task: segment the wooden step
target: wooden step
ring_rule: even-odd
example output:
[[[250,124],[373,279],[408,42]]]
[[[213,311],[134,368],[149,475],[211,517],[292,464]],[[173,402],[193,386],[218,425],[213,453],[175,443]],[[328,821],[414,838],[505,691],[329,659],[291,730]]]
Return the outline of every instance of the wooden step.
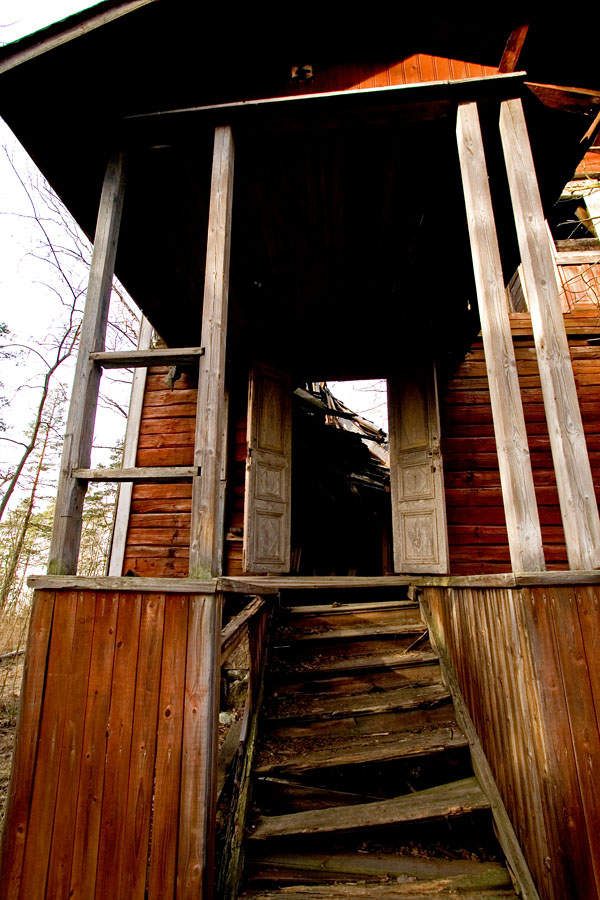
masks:
[[[343,651],[346,655],[333,655],[329,653],[319,656],[314,654],[304,661],[291,658],[285,652],[275,653],[270,667],[280,676],[306,674],[316,678],[334,673],[355,672],[370,670],[410,666],[433,662],[437,662],[437,655],[430,650],[419,652],[396,650],[385,648],[366,653],[362,647],[356,648],[357,655],[352,654],[354,649],[351,645]]]
[[[381,618],[389,620],[389,616],[397,616],[399,621],[407,623],[411,621],[422,622],[419,603],[411,601],[376,601],[364,603],[345,603],[282,607],[281,612],[282,617],[307,619],[322,618],[328,620],[340,617],[354,617],[362,621],[366,620],[377,621]]]
[[[339,673],[323,673],[305,672],[303,677],[299,674],[294,677],[293,673],[288,673],[277,683],[277,691],[271,696],[289,696],[295,694],[310,696],[326,695],[347,696],[378,690],[385,691],[405,686],[412,687],[423,685],[440,684],[441,678],[438,658],[434,657],[417,662],[413,660],[403,665],[385,668],[365,669]]]
[[[369,828],[423,822],[443,818],[450,818],[489,808],[489,802],[474,777],[387,800],[346,807],[295,813],[287,815],[260,818],[248,838],[254,841],[286,836],[352,832]]]
[[[276,882],[287,884],[315,883],[319,884],[352,880],[363,882],[393,882],[397,884],[410,881],[427,882],[442,878],[458,890],[512,890],[512,884],[506,867],[497,862],[483,862],[475,860],[450,860],[431,856],[419,857],[391,854],[363,853],[314,853],[291,852],[259,853],[263,846],[258,843],[252,846],[258,853],[247,860],[247,880],[249,884]]]
[[[397,624],[350,626],[335,628],[322,627],[312,630],[308,627],[282,624],[276,631],[274,639],[274,647],[291,642],[298,642],[303,644],[327,641],[338,641],[356,639],[366,640],[371,638],[375,639],[379,637],[396,636],[408,639],[427,635],[427,629],[422,623],[408,624]]]
[[[468,746],[468,741],[455,723],[416,732],[363,736],[348,740],[328,740],[325,745],[314,748],[311,742],[307,742],[304,750],[299,752],[302,743],[291,741],[284,748],[279,740],[272,743],[267,740],[262,746],[255,770],[256,774],[278,773],[301,774],[311,769],[319,769],[378,762],[438,754]]]
[[[418,708],[380,713],[353,715],[331,719],[324,718],[305,722],[270,723],[265,733],[268,740],[288,741],[292,739],[330,740],[336,738],[349,737],[361,738],[368,735],[397,734],[427,727],[454,724],[455,720],[452,703],[448,703],[432,708]]]
[[[200,357],[204,355],[204,348],[194,347],[172,348],[108,352],[104,351],[97,351],[89,354],[90,360],[105,368],[128,368],[137,367],[187,365],[198,364]]]
[[[280,723],[291,722],[305,722],[321,719],[332,719],[358,715],[382,713],[420,708],[431,708],[448,702],[451,694],[442,683],[415,687],[403,687],[398,689],[373,691],[356,695],[331,697],[320,695],[314,697],[302,695],[294,695],[271,698],[265,709],[267,720]]]
[[[270,889],[249,889],[239,896],[239,900],[401,900],[412,897],[430,900],[439,897],[443,900],[512,900],[517,896],[512,889],[484,888],[464,889],[460,884],[456,886],[449,879],[415,883],[410,881],[391,885],[350,883],[346,884],[341,883],[330,885],[299,885]]]

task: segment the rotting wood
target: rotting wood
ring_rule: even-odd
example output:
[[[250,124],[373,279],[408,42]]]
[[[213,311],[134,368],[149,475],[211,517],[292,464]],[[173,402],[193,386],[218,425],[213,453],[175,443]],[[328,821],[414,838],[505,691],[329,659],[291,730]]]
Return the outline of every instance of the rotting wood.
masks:
[[[545,562],[521,396],[504,288],[504,282],[476,103],[459,106],[457,117],[457,137],[482,331],[504,506],[512,567],[515,572],[544,570]]]
[[[197,364],[199,359],[204,353],[204,349],[200,347],[149,349],[149,341],[146,347],[140,345],[137,351],[97,352],[90,353],[90,360],[100,365],[104,368],[124,368],[158,366],[171,366],[176,365],[187,366]]]
[[[180,809],[177,872],[180,900],[209,900],[213,896],[218,752],[218,715],[222,595],[218,592],[214,595],[197,595],[190,597],[183,730]]]
[[[133,485],[132,481],[121,484],[118,493],[111,542],[107,575],[112,576],[120,576],[123,571],[128,523],[130,514]],[[133,377],[122,458],[122,465],[124,469],[135,467],[147,370],[144,368],[135,370]],[[153,330],[148,320],[144,316],[141,323],[138,344],[138,351],[147,352],[146,348],[150,346]]]
[[[240,747],[240,738],[244,719],[240,718],[232,723],[227,734],[222,746],[219,751],[218,762],[217,787],[217,799],[219,799],[225,785],[230,768],[233,762],[234,758]]]
[[[345,791],[321,788],[298,781],[292,781],[281,778],[264,776],[258,779],[258,786],[262,797],[272,791],[277,800],[285,799],[287,805],[292,805],[295,812],[323,809],[334,807],[358,805],[370,801],[378,801],[380,797],[353,793]]]
[[[556,280],[554,274],[554,263],[548,239],[521,100],[502,101],[500,117],[500,129],[530,310],[558,490],[569,564],[571,569],[591,569],[600,567],[600,522],[574,378]],[[539,568],[535,566],[523,566],[519,571]]]
[[[260,889],[249,890],[240,895],[240,900],[296,900],[402,900],[402,898],[421,898],[427,900],[435,898],[454,900],[516,900],[513,889],[504,890],[493,887],[489,890],[477,886],[474,890],[459,888],[454,892],[451,880],[445,879],[447,889],[440,893],[440,881],[436,879],[402,884],[382,884],[340,883],[332,885],[305,885],[272,890]]]
[[[120,151],[109,162],[105,176],[99,210],[83,320],[62,456],[47,573],[60,575],[76,573],[82,524],[82,509],[86,487],[84,483],[71,477],[72,470],[89,466],[101,371],[89,359],[89,354],[104,347],[109,305],[125,186],[125,155]]]
[[[340,741],[323,750],[308,752],[295,756],[281,754],[278,760],[259,762],[254,771],[262,775],[272,772],[298,775],[312,769],[321,769],[342,766],[356,765],[378,761],[404,759],[443,753],[468,746],[468,741],[454,723],[454,726],[439,726],[421,734],[390,735],[376,740],[372,737],[363,739],[362,744],[358,741]]]
[[[158,467],[137,467],[117,469],[105,468],[92,469],[80,468],[74,468],[71,473],[72,479],[83,482],[91,481],[104,482],[170,482],[195,480],[201,476],[197,466],[160,466]]]
[[[200,361],[196,414],[196,431],[194,461],[202,473],[202,477],[193,479],[189,575],[193,577],[207,578],[221,574],[219,568],[222,538],[221,528],[223,517],[219,507],[223,500],[221,485],[222,440],[225,427],[225,380],[231,228],[233,192],[234,147],[231,127],[218,125],[215,132],[208,229],[201,344],[206,350]]]
[[[443,679],[452,695],[457,722],[469,741],[473,769],[480,785],[488,799],[502,848],[506,856],[510,871],[513,875],[520,895],[525,900],[540,900],[539,896],[526,860],[505,807],[485,753],[459,686],[458,679],[442,635],[424,603],[424,615],[428,623],[433,643],[439,655]]]
[[[221,663],[225,662],[237,644],[237,639],[247,631],[249,621],[262,609],[266,601],[260,597],[255,597],[242,611],[231,619],[222,631],[221,656]]]
[[[489,809],[489,801],[473,777],[428,789],[392,799],[342,808],[304,812],[281,816],[263,817],[259,819],[255,830],[250,833],[249,837],[252,841],[287,835],[314,834],[355,831],[363,828],[412,823],[467,814],[479,810]]]

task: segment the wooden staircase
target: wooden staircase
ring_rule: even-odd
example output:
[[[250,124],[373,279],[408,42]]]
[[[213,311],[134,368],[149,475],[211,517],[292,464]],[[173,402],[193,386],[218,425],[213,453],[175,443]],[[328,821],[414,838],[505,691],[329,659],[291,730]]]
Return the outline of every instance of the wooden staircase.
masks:
[[[397,601],[283,607],[272,639],[263,713],[261,745],[254,766],[254,815],[248,832],[243,900],[353,898],[456,897],[481,900],[516,896],[493,830],[490,803],[472,772],[468,741],[456,722],[451,695],[442,681],[438,656],[433,651],[417,602]]]

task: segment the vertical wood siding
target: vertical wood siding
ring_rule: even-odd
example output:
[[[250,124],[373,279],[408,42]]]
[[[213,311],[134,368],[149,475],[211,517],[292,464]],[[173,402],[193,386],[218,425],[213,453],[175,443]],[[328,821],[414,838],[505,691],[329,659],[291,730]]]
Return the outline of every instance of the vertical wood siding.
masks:
[[[600,775],[600,676],[597,661],[600,644],[599,588],[559,588],[524,590],[476,589],[427,589],[424,597],[452,658],[463,693],[543,900],[596,900],[600,895],[600,801],[597,786]]]
[[[476,343],[455,375],[441,392],[441,426],[450,550],[451,574],[471,574],[510,571],[510,560],[484,355],[481,343]],[[548,433],[543,406],[536,356],[532,339],[517,340],[515,348],[547,568],[552,569],[567,569],[567,559]],[[570,340],[570,350],[597,496],[600,499],[600,348],[589,346],[585,337]]]
[[[202,669],[207,638],[206,629],[197,627],[196,607],[220,609],[220,595],[200,595],[61,591],[36,593],[31,627],[21,718],[7,814],[0,883],[0,900],[59,900],[63,898],[129,898],[174,898],[186,895],[176,878],[177,860],[189,835],[198,833],[204,815],[197,790],[188,795],[182,758],[184,753],[204,770],[214,764],[199,752],[193,728],[211,731],[205,722],[213,713],[201,704],[194,715],[186,714]],[[194,855],[193,864],[202,868],[200,859]]]

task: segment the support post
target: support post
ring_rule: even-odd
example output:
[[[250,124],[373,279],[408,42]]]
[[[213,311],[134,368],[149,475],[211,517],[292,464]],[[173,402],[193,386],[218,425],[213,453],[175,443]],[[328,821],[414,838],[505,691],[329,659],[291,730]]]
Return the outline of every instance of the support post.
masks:
[[[197,409],[194,465],[199,467],[200,475],[193,480],[189,576],[205,580],[220,574],[220,566],[223,516],[219,509],[224,497],[221,484],[221,458],[226,449],[223,445],[226,411],[225,388],[226,345],[234,156],[234,148],[231,127],[221,125],[215,129],[215,134],[209,214],[201,344],[205,352],[200,361]]]
[[[571,569],[592,569],[600,567],[600,521],[560,300],[522,104],[520,98],[501,103],[500,129],[530,311],[559,498],[569,564]]]
[[[122,462],[123,469],[135,467],[147,371],[147,368],[135,368],[132,381],[131,397],[128,411]],[[124,482],[119,486],[108,569],[108,576],[122,576],[127,533],[133,488],[133,482]],[[149,321],[142,317],[138,342],[138,350],[146,350],[150,348],[153,330]]]
[[[104,350],[110,297],[122,209],[125,180],[125,156],[121,151],[111,159],[106,170],[98,215],[90,273],[71,399],[62,456],[48,568],[48,575],[69,575],[76,574],[82,524],[82,511],[86,485],[71,476],[72,468],[89,468],[101,370],[90,359],[90,352]]]
[[[457,138],[486,362],[512,568],[515,573],[541,571],[545,569],[542,540],[529,451],[498,244],[477,107],[474,102],[459,106],[457,117]]]

